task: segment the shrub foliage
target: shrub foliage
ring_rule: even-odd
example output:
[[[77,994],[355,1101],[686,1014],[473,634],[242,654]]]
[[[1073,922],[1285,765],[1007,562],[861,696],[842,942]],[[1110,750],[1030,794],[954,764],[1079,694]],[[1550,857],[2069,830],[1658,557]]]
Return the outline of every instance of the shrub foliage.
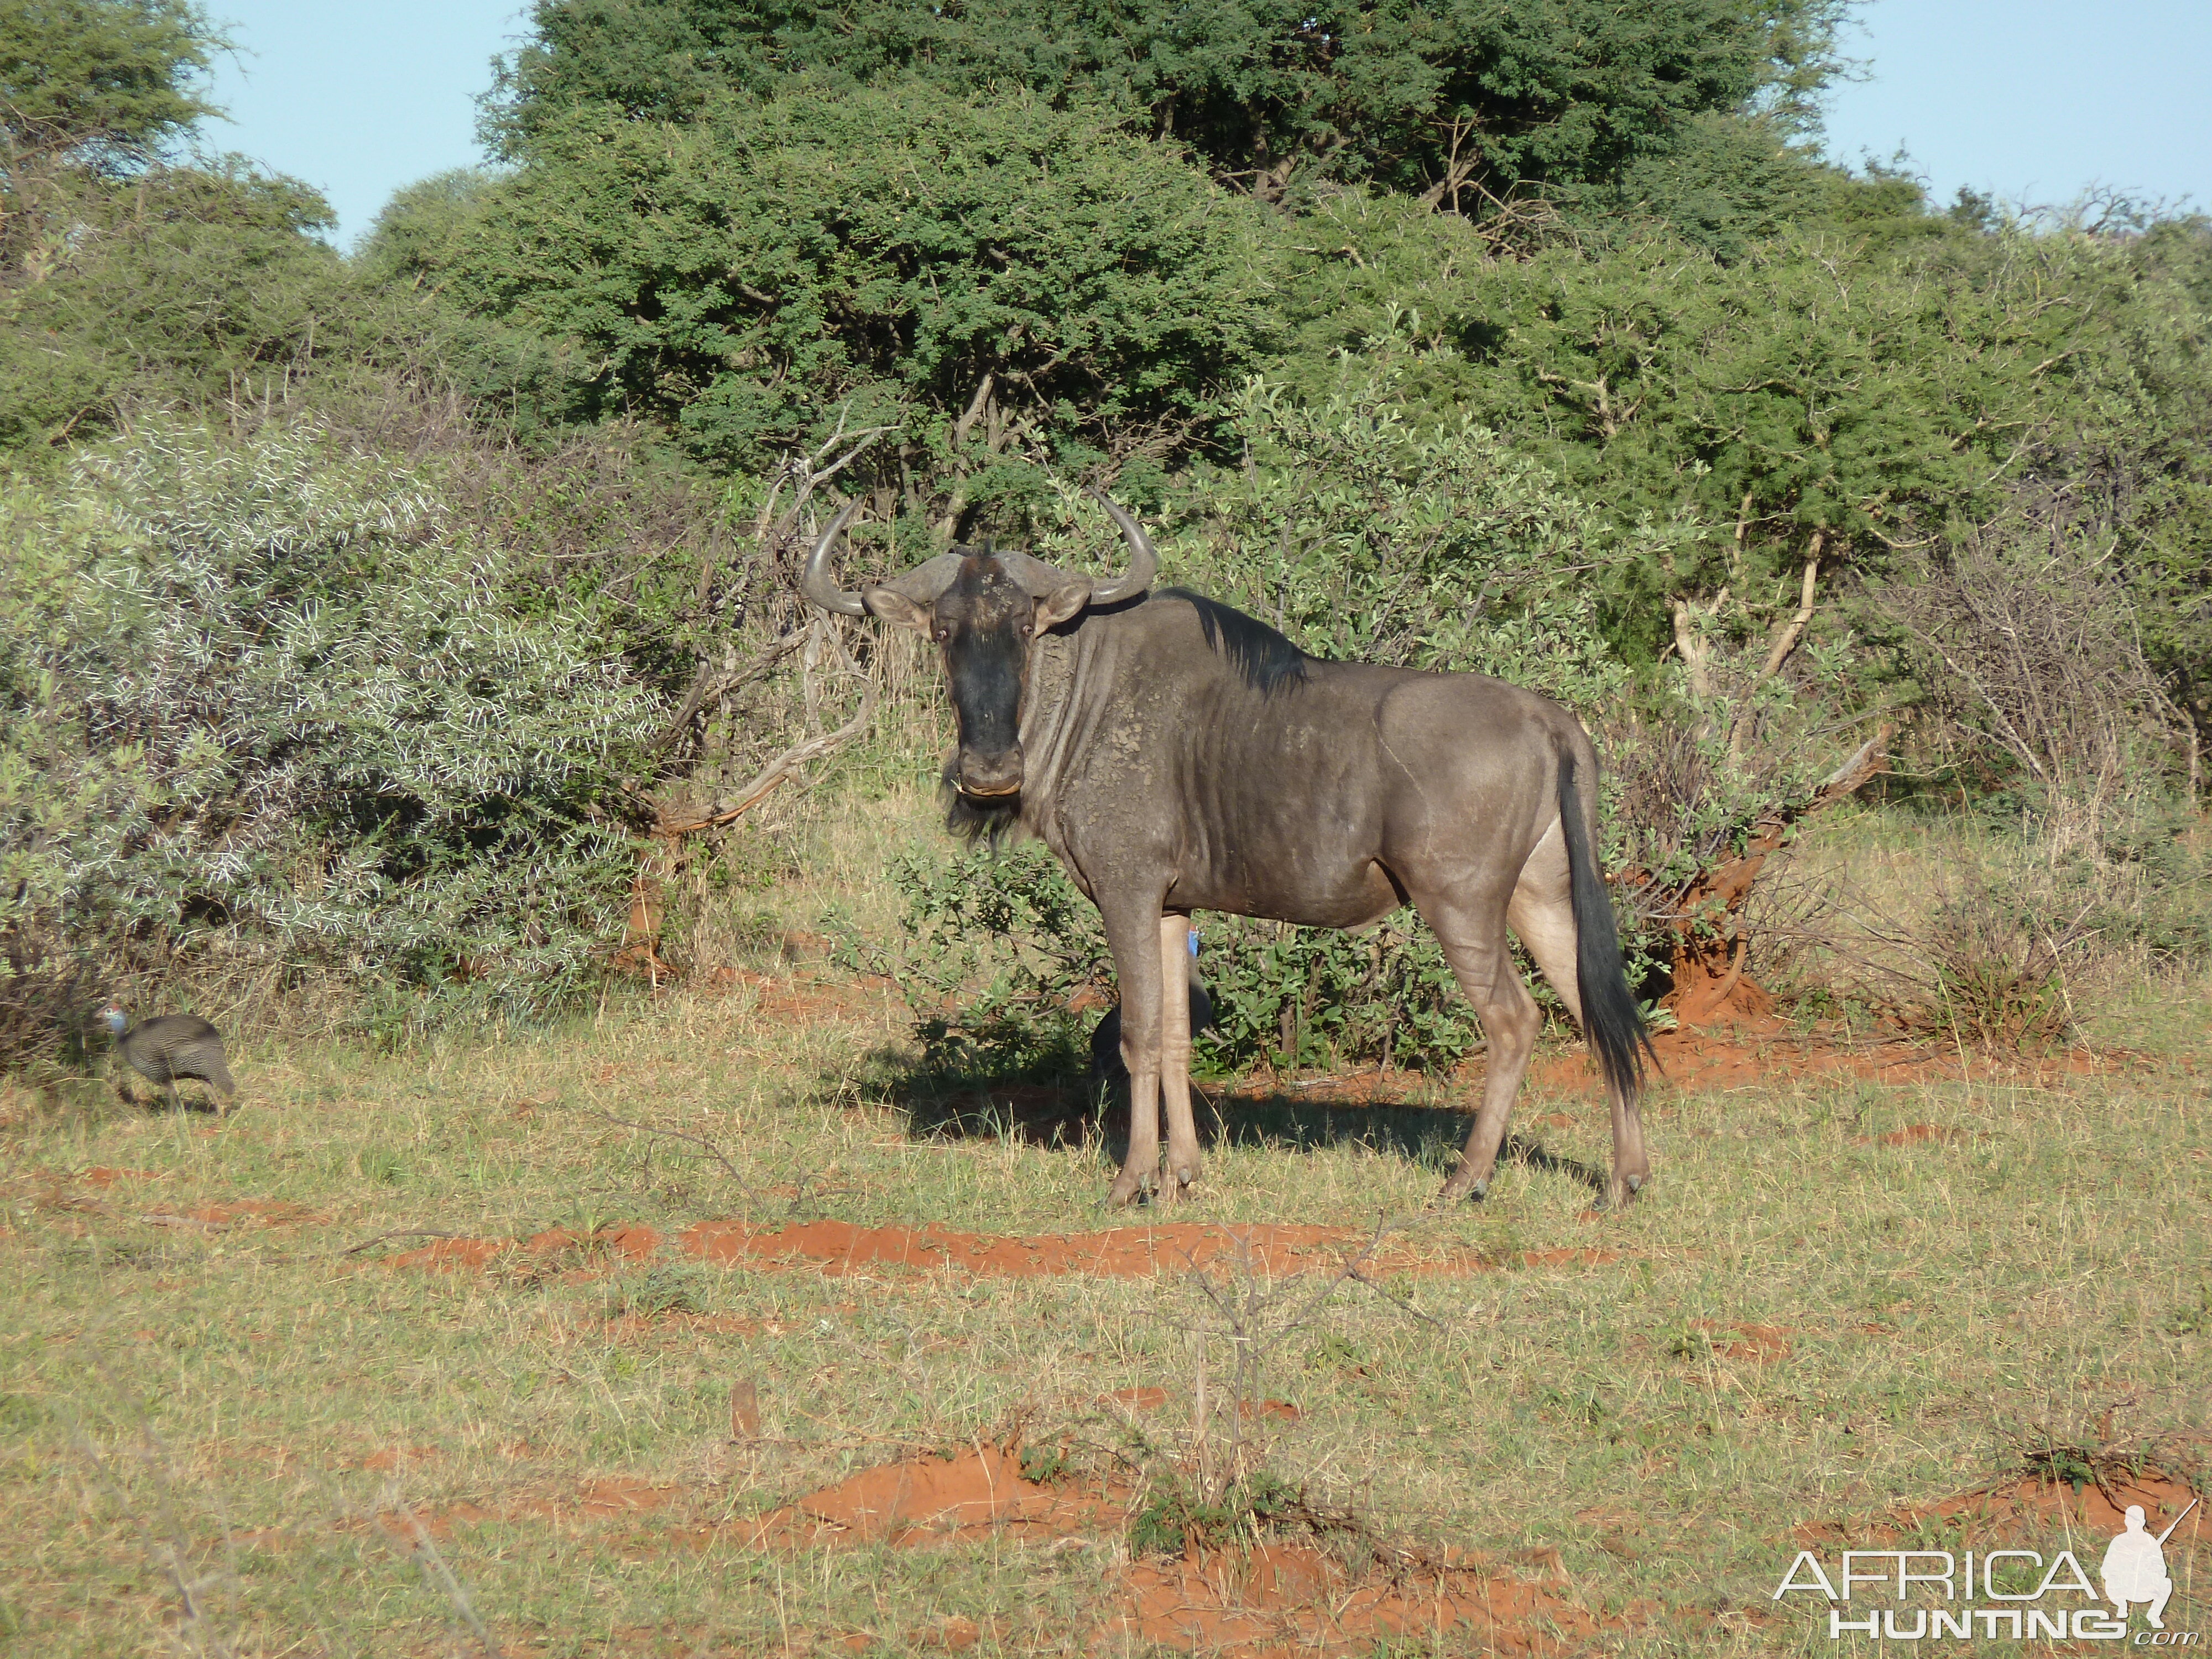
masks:
[[[155,425],[88,456],[54,494],[16,490],[8,501],[4,732],[0,732],[0,860],[5,860],[8,994],[21,1009],[110,980],[209,969],[275,991],[334,969],[393,992],[465,976],[512,1008],[544,1004],[591,970],[593,945],[610,931],[632,863],[625,827],[609,810],[659,710],[619,662],[557,615],[526,615],[506,592],[502,550],[452,533],[421,479],[372,458],[333,453],[313,429],[276,433],[235,447],[187,428]]]

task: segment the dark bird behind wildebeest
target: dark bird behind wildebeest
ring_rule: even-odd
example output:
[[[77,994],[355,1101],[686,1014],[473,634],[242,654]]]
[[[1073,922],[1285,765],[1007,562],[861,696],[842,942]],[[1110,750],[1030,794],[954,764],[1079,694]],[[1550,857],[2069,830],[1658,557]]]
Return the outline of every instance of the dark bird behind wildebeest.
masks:
[[[1191,1038],[1184,982],[1189,913],[1206,908],[1320,927],[1364,927],[1410,901],[1434,931],[1489,1040],[1483,1102],[1440,1201],[1485,1194],[1541,1020],[1509,956],[1510,924],[1596,1051],[1610,1100],[1614,1156],[1606,1200],[1623,1203],[1650,1178],[1638,1104],[1649,1042],[1625,974],[1612,908],[1595,857],[1597,761],[1587,733],[1560,704],[1490,678],[1313,659],[1266,626],[1212,600],[1172,588],[1148,595],[1157,554],[1136,520],[1101,495],[1131,550],[1127,572],[1094,581],[1015,552],[953,549],[890,580],[847,592],[830,577],[829,557],[860,503],[849,504],[818,538],[801,578],[807,599],[836,614],[876,617],[924,634],[940,646],[957,717],[959,745],[945,774],[955,793],[952,826],[973,833],[1017,827],[1045,841],[1100,912],[1121,990],[1122,1055],[1132,1080],[1129,1147],[1108,1200],[1127,1203],[1160,1185],[1160,1106],[1167,1121],[1165,1200],[1197,1178],[1200,1157],[1187,1084]]]

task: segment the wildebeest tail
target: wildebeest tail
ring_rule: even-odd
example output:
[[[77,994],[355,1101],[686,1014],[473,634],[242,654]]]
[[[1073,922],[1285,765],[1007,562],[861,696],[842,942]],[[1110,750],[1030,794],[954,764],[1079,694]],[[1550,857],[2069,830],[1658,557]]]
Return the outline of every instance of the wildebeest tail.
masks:
[[[1647,1057],[1656,1058],[1638,1006],[1627,980],[1613,907],[1589,835],[1589,818],[1579,797],[1574,748],[1563,744],[1559,752],[1559,805],[1570,867],[1571,906],[1577,936],[1577,970],[1584,1034],[1610,1086],[1632,1100],[1642,1086]]]

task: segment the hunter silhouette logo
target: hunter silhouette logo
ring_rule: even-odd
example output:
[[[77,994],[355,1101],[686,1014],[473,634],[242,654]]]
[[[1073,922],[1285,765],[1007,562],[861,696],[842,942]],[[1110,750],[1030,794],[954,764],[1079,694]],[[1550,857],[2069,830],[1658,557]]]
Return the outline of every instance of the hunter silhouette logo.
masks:
[[[2127,1641],[2131,1609],[2140,1605],[2149,1629],[2134,1637],[2134,1646],[2195,1648],[2199,1639],[2194,1632],[2166,1632],[2163,1615],[2175,1587],[2166,1565],[2162,1547],[2198,1503],[2194,1498],[2162,1533],[2150,1534],[2142,1506],[2128,1507],[2124,1528],[2106,1547],[2100,1565],[2102,1596],[2072,1551],[2063,1549],[2048,1559],[2039,1552],[2015,1547],[1955,1554],[1942,1550],[1846,1550],[1833,1577],[1811,1549],[1800,1552],[1772,1596],[1776,1601],[1792,1593],[1818,1594],[1829,1602],[1829,1637],[1834,1641],[1849,1633],[1905,1643],[1942,1638],[2023,1640]],[[1904,1606],[1916,1586],[1922,1605]],[[1879,1598],[1895,1604],[1880,1607],[1864,1605]]]
[[[2163,1545],[2197,1502],[2194,1500],[2163,1532],[2154,1537],[2146,1531],[2144,1510],[2139,1505],[2130,1505],[2124,1513],[2125,1529],[2111,1541],[2102,1559],[2101,1576],[2106,1595],[2124,1622],[2129,1616],[2131,1603],[2145,1602],[2147,1621],[2154,1630],[2164,1630],[2162,1614],[2174,1588],[2164,1564]]]

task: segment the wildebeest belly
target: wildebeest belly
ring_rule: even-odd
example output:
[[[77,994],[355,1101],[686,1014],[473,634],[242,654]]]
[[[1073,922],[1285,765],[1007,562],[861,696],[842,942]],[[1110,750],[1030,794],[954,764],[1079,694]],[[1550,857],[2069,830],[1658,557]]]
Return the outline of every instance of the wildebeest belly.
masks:
[[[1198,871],[1179,875],[1166,896],[1169,907],[1177,909],[1211,909],[1315,927],[1358,928],[1373,925],[1405,900],[1386,870],[1372,861],[1330,873],[1313,884],[1283,878],[1284,872]]]
[[[1286,719],[1279,704],[1249,723],[1220,720],[1193,744],[1176,781],[1182,820],[1168,902],[1172,907],[1216,909],[1312,926],[1357,928],[1375,922],[1405,899],[1382,861],[1384,811],[1373,746],[1360,741],[1365,722],[1357,718]]]

